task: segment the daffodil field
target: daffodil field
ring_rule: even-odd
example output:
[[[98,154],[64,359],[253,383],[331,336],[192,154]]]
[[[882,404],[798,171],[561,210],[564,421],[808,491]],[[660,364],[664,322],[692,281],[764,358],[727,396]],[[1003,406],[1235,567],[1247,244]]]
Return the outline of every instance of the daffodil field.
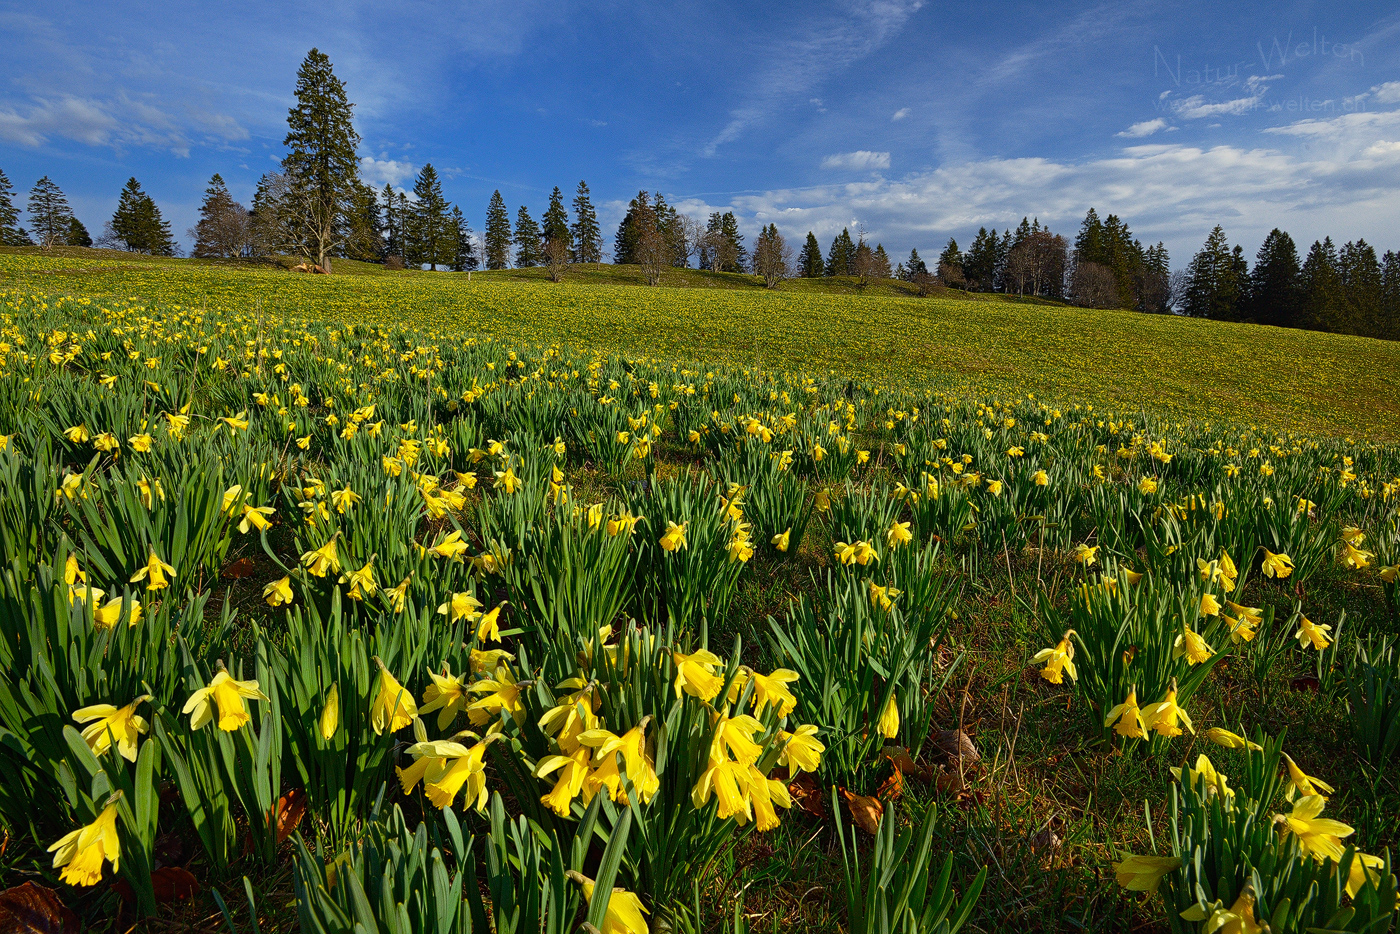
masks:
[[[1390,850],[1400,839],[1400,455],[1393,427],[1332,433],[1251,426],[1217,400],[1199,413],[1112,410],[1061,394],[960,392],[900,378],[613,352],[594,341],[471,333],[428,315],[332,315],[13,289],[0,294],[0,858],[5,886],[42,885],[89,927],[303,932],[848,931],[854,934],[1050,929],[1275,932],[1393,930],[1398,897]]]

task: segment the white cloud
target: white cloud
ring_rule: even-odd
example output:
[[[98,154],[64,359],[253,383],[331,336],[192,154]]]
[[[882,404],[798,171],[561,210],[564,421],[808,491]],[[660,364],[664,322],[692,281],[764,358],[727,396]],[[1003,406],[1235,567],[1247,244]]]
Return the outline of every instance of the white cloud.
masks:
[[[403,183],[417,174],[418,169],[412,163],[387,158],[377,159],[367,155],[360,160],[362,178],[377,186],[387,183],[402,188]]]
[[[1222,116],[1235,116],[1247,113],[1259,106],[1263,99],[1263,92],[1248,97],[1218,102],[1209,102],[1201,94],[1171,102],[1172,111],[1181,118],[1190,120]]]
[[[823,159],[821,167],[825,169],[845,169],[873,171],[878,170],[887,170],[890,166],[890,153],[861,150],[855,152],[832,154]]]
[[[1378,86],[1372,89],[1372,92],[1375,96],[1376,101],[1383,104],[1400,103],[1400,81],[1391,81]]]
[[[1115,134],[1119,137],[1138,138],[1149,136],[1160,130],[1168,128],[1168,122],[1163,118],[1156,118],[1152,120],[1135,123],[1126,130]]]
[[[1272,226],[1286,227],[1303,244],[1327,235],[1344,240],[1362,236],[1384,248],[1398,247],[1393,220],[1400,212],[1400,111],[1343,116],[1329,121],[1302,121],[1275,130],[1278,148],[1229,145],[1206,147],[1161,142],[1127,145],[1107,157],[1078,161],[1031,158],[972,160],[892,179],[881,178],[736,197],[731,207],[750,225],[775,223],[785,232],[800,236],[810,229],[825,240],[858,217],[887,249],[934,248],[954,234],[960,241],[981,226],[1014,227],[1023,215],[1034,216],[1071,236],[1090,206],[1125,217],[1144,242],[1166,241],[1177,266],[1183,266],[1214,224],[1221,223],[1233,242],[1242,242],[1251,253]]]
[[[138,147],[169,151],[181,157],[189,156],[193,137],[206,144],[221,146],[248,138],[248,132],[231,116],[188,108],[178,116],[142,99],[120,91],[116,96],[105,99],[67,95],[55,97],[33,97],[25,106],[0,105],[0,138],[22,146],[39,147],[57,136],[90,145],[122,149]]]
[[[904,107],[898,110],[892,115],[891,120],[896,121],[902,120],[908,116],[910,112],[910,108]]]

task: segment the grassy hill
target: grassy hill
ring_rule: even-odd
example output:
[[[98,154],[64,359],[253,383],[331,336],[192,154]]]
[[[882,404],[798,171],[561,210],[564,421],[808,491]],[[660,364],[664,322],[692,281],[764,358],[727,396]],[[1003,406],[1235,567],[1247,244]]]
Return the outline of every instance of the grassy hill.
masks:
[[[543,270],[459,273],[386,270],[339,259],[332,277],[289,272],[286,264],[257,264],[141,257],[126,253],[71,248],[44,253],[35,249],[0,249],[0,289],[137,298],[217,310],[251,310],[361,322],[419,323],[426,326],[683,361],[699,359],[788,370],[828,372],[885,385],[1006,396],[1030,392],[1068,404],[1080,402],[1120,411],[1147,410],[1216,421],[1258,423],[1281,429],[1396,439],[1400,434],[1400,344],[1338,335],[1017,301],[1007,296],[970,296],[952,291],[918,299],[901,283],[881,282],[862,291],[853,280],[793,280],[766,291],[756,277],[691,270],[669,271],[663,287],[645,288],[636,267],[578,266],[559,284],[549,282]]]

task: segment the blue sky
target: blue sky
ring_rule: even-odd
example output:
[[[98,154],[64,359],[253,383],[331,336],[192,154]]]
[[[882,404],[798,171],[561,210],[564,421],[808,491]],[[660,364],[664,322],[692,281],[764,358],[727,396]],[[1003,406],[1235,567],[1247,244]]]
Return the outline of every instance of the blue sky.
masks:
[[[23,194],[42,173],[54,177],[94,236],[111,213],[124,180],[134,174],[155,197],[184,242],[208,178],[217,170],[246,203],[260,175],[279,159],[296,68],[312,45],[328,53],[355,103],[365,175],[403,185],[428,160],[479,232],[491,190],[539,215],[554,184],[570,194],[580,177],[588,181],[609,234],[637,189],[658,189],[688,213],[733,209],[749,233],[771,221],[792,238],[814,229],[825,248],[842,226],[862,227],[899,258],[913,246],[934,255],[951,234],[965,245],[980,225],[1012,226],[1029,213],[1071,237],[1088,206],[1123,216],[1144,241],[1164,240],[1181,267],[1217,222],[1252,255],[1270,227],[1282,226],[1305,244],[1325,234],[1400,249],[1400,11],[1393,2],[1173,2],[948,4],[902,0],[784,3],[480,2],[172,4],[0,2],[0,166]]]

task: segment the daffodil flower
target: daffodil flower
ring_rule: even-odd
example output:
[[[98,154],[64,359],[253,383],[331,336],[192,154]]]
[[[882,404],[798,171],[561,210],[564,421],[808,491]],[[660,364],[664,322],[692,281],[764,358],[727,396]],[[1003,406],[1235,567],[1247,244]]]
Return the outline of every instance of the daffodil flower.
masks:
[[[75,711],[72,716],[77,724],[93,722],[82,731],[82,737],[94,754],[100,756],[107,752],[115,741],[119,754],[132,763],[136,760],[138,737],[149,731],[149,726],[143,718],[135,713],[136,707],[150,699],[151,695],[142,695],[124,707],[118,708],[109,704],[92,705]]]
[[[1067,673],[1072,680],[1077,680],[1077,670],[1073,662],[1075,651],[1070,639],[1070,635],[1075,635],[1074,630],[1068,630],[1055,647],[1041,650],[1029,660],[1031,664],[1047,663],[1040,671],[1040,675],[1044,680],[1053,684],[1062,684],[1063,675]]]
[[[53,868],[62,868],[61,879],[68,884],[78,886],[92,886],[101,881],[104,860],[110,861],[114,870],[119,869],[120,843],[116,825],[118,809],[114,796],[93,822],[67,834],[47,849],[55,853]]]
[[[371,725],[377,735],[381,735],[387,729],[392,733],[411,725],[418,712],[416,704],[411,694],[397,681],[380,660],[376,656],[374,660],[380,668],[380,674],[378,691],[371,708]]]
[[[175,576],[174,568],[160,559],[152,547],[149,552],[147,564],[138,570],[130,579],[130,583],[136,583],[146,579],[148,592],[168,587],[167,573],[171,578]]]
[[[270,699],[259,690],[259,685],[256,680],[240,681],[233,678],[221,667],[207,686],[196,690],[188,699],[182,709],[182,713],[191,715],[191,730],[201,729],[218,715],[217,727],[226,732],[236,732],[251,720],[245,704],[245,699],[255,699],[266,702]]]

